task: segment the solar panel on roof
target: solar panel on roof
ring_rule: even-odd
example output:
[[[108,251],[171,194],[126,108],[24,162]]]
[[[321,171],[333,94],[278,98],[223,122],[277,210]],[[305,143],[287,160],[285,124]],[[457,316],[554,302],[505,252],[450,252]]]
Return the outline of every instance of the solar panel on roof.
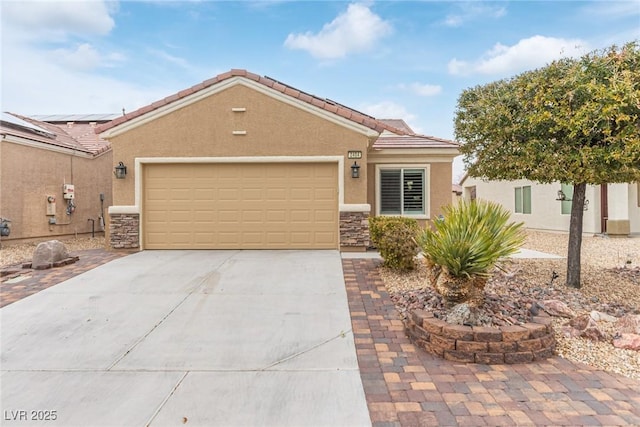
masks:
[[[7,123],[39,133],[52,138],[56,138],[56,134],[48,130],[28,122],[12,115],[6,112],[1,112],[1,120],[6,123]]]

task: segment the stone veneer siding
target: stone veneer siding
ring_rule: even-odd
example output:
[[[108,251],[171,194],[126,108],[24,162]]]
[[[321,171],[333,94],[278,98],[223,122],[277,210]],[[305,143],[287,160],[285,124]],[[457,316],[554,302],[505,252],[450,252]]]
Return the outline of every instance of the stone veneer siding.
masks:
[[[369,216],[368,212],[340,212],[340,247],[354,247],[366,249],[370,244],[370,239],[368,218]]]
[[[405,330],[410,339],[418,346],[433,354],[445,359],[457,362],[487,364],[513,364],[544,360],[552,356],[555,348],[555,339],[550,316],[534,316],[531,322],[518,326],[485,327],[467,326],[450,324],[440,319],[435,318],[432,313],[421,310],[414,310],[405,322]]]
[[[110,234],[110,246],[114,249],[137,249],[140,247],[139,230],[139,214],[110,214],[110,224],[109,228]]]

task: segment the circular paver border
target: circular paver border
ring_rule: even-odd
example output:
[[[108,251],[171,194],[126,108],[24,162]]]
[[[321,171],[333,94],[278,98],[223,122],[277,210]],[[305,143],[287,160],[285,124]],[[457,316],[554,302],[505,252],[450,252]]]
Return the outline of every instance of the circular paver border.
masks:
[[[544,360],[552,356],[554,352],[556,343],[550,316],[533,316],[530,322],[520,325],[492,327],[453,325],[435,317],[433,313],[422,310],[414,310],[404,322],[406,333],[414,344],[439,357],[456,362],[486,364],[516,364]]]

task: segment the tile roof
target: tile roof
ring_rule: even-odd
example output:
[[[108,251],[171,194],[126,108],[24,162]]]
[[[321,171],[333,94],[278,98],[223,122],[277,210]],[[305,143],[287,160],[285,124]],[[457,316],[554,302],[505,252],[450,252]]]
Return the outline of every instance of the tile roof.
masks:
[[[318,97],[307,93],[266,76],[260,76],[242,69],[233,69],[160,100],[119,117],[98,127],[96,132],[103,132],[107,130],[193,94],[199,91],[234,77],[242,77],[258,83],[277,91],[365,126],[380,133],[386,130],[402,133],[407,133],[368,115],[331,100]]]
[[[109,150],[111,146],[109,142],[99,137],[95,130],[97,124],[94,122],[70,122],[63,124],[54,124],[13,113],[3,113],[3,118],[0,122],[0,134],[15,136],[50,145],[74,150],[93,155],[99,154]]]
[[[398,149],[435,148],[459,148],[459,143],[450,140],[429,136],[415,134],[409,135],[400,135],[389,132],[383,132],[373,144],[373,149]]]
[[[373,148],[381,149],[410,148],[456,148],[460,145],[453,141],[429,136],[417,135],[402,119],[386,119],[380,120],[331,100],[318,97],[302,91],[267,76],[260,76],[242,69],[232,69],[213,78],[200,83],[146,106],[120,116],[109,122],[97,126],[96,132],[100,133],[191,95],[206,88],[235,77],[242,77],[253,81],[272,89],[367,127],[381,134],[378,140],[374,143]]]
[[[411,134],[415,134],[415,133],[405,121],[401,119],[377,119],[380,121],[392,127],[407,133]]]
[[[64,114],[42,115],[31,115],[30,118],[43,122],[54,123],[81,122],[98,122],[103,123],[114,119],[123,114],[107,113],[101,114]]]

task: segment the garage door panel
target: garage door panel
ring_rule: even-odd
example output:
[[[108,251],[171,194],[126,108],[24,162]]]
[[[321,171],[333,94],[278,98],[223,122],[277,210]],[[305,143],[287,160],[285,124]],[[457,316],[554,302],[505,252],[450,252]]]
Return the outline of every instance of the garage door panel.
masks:
[[[336,163],[310,164],[253,164],[153,164],[143,166],[143,245],[148,249],[181,248],[223,249],[252,248],[332,248],[338,248],[337,179],[337,167]]]

